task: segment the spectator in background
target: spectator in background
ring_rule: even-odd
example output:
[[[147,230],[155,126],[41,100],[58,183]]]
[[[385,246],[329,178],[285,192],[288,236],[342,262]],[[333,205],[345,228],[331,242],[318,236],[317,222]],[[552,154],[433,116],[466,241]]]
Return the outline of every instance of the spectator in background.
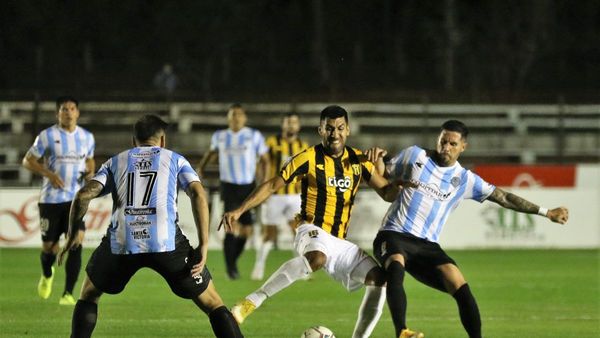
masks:
[[[229,128],[216,131],[212,136],[210,148],[203,156],[198,167],[198,173],[202,177],[207,164],[219,159],[220,195],[224,203],[225,213],[238,208],[247,196],[253,191],[256,184],[261,184],[269,173],[269,159],[268,152],[263,135],[257,130],[246,126],[247,117],[244,108],[239,104],[232,104],[229,109],[227,117]],[[239,272],[237,266],[237,261],[243,250],[246,242],[252,233],[252,226],[254,222],[252,211],[248,209],[233,225],[233,230],[225,235],[223,247],[228,277],[233,280],[239,278]]]
[[[301,206],[300,188],[299,184],[289,184],[279,190],[268,199],[262,209],[263,237],[263,242],[256,252],[256,261],[251,275],[251,279],[256,280],[262,280],[264,276],[264,271],[268,254],[275,244],[279,230],[288,226],[294,231],[295,215],[300,212]],[[299,153],[308,148],[308,144],[300,139],[298,135],[300,130],[300,120],[298,114],[294,113],[290,113],[285,116],[282,121],[280,133],[269,137],[266,142],[269,149],[269,157],[271,166],[270,173],[271,178],[278,175],[283,166],[294,156]]]
[[[171,63],[165,63],[159,72],[156,73],[153,80],[154,87],[166,98],[167,102],[171,101],[178,84],[178,78],[174,72]]]
[[[538,214],[555,222],[563,224],[568,221],[568,209],[560,207],[549,210],[487,183],[476,174],[462,167],[457,160],[467,145],[468,128],[461,122],[456,120],[449,120],[442,125],[436,150],[427,150],[414,146],[404,149],[385,166],[383,159],[387,151],[375,147],[367,152],[370,160],[376,163],[377,171],[392,180],[412,183],[400,192],[383,219],[382,226],[373,243],[375,257],[386,270],[387,288],[387,300],[397,335],[403,338],[422,337],[421,333],[410,331],[406,328],[406,315],[407,301],[403,283],[406,270],[419,281],[431,287],[452,295],[457,304],[461,321],[470,338],[481,338],[481,321],[478,306],[467,282],[453,259],[448,256],[438,243],[438,238],[449,215],[463,199],[471,199],[481,202],[488,200],[515,211],[531,214]]]
[[[77,125],[80,114],[77,100],[69,96],[63,96],[56,99],[56,114],[58,123],[42,131],[37,137],[23,159],[22,164],[25,168],[43,177],[39,203],[40,226],[42,241],[41,263],[42,269],[42,275],[38,284],[38,295],[44,299],[48,299],[51,293],[54,276],[54,264],[59,248],[59,240],[61,235],[67,233],[69,211],[75,194],[85,182],[91,178],[95,170],[94,152],[95,142],[93,134]],[[73,289],[78,277],[81,266],[81,246],[72,249],[65,266],[66,275],[64,291],[59,301],[60,305],[74,305]],[[74,225],[78,228],[77,236],[83,239],[86,224],[82,221]]]
[[[103,293],[116,294],[120,293],[139,269],[147,267],[156,271],[167,281],[172,291],[180,297],[192,300],[209,318],[215,337],[234,338],[243,337],[238,325],[218,294],[206,265],[208,249],[209,211],[203,186],[198,176],[184,157],[165,148],[167,124],[156,115],[145,115],[134,124],[134,147],[124,151],[106,161],[95,176],[76,194],[70,214],[67,243],[59,255],[59,265],[65,254],[80,246],[82,240],[77,234],[77,226],[82,220],[92,199],[110,193],[113,198],[113,212],[110,226],[106,235],[91,256],[86,269],[87,275],[82,288],[80,298],[73,311],[71,338],[91,337],[97,321],[98,303]],[[177,222],[177,206],[178,186],[189,196],[199,244],[198,248],[192,248]]]

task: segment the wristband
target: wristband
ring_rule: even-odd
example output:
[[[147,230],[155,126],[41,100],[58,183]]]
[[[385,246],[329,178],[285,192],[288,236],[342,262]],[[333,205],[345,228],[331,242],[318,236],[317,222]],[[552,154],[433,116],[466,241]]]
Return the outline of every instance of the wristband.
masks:
[[[542,216],[547,217],[548,209],[540,206],[538,211],[538,215]]]

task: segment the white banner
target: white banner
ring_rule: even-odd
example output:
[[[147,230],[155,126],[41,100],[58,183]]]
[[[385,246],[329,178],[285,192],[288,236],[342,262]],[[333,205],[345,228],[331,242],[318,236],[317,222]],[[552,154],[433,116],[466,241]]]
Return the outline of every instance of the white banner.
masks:
[[[548,188],[538,187],[505,189],[535,203],[550,208],[561,206],[569,207],[570,219],[566,225],[557,224],[539,216],[523,214],[502,208],[494,203],[487,201],[481,204],[473,201],[464,201],[451,215],[441,234],[441,243],[444,248],[458,249],[463,248],[600,248],[600,189],[597,176],[600,172],[600,166],[578,166],[577,183],[574,188]],[[0,247],[39,247],[41,243],[37,205],[39,189],[0,189]],[[365,189],[359,192],[356,197],[348,239],[358,244],[363,248],[370,249],[383,217],[389,205],[378,197],[375,192]],[[87,229],[84,245],[92,248],[98,244],[110,222],[112,202],[109,196],[92,201],[85,219]],[[183,193],[179,199],[179,212],[180,226],[193,245],[198,244],[189,199]],[[222,214],[222,206],[217,194],[211,196],[211,218],[210,249],[221,248],[223,233],[216,231]],[[284,231],[279,235],[279,248],[290,248],[292,237],[290,231]]]

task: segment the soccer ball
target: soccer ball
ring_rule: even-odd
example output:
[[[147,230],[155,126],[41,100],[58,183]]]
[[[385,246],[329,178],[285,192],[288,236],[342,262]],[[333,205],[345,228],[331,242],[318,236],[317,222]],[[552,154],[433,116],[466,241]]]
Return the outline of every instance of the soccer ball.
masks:
[[[335,336],[331,330],[323,326],[314,326],[305,330],[302,334],[300,338],[335,338]]]

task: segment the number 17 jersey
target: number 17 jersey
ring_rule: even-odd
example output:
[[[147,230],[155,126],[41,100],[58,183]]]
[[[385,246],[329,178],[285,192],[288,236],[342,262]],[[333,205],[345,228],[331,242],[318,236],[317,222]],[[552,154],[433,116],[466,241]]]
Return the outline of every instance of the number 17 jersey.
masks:
[[[157,147],[136,147],[116,155],[103,164],[93,179],[104,185],[103,194],[111,193],[113,198],[113,211],[108,232],[111,242],[111,253],[116,254],[133,254],[155,252],[167,252],[175,249],[175,237],[178,229],[177,198],[178,187],[185,189],[193,182],[201,180],[188,161],[182,156],[165,148]]]

